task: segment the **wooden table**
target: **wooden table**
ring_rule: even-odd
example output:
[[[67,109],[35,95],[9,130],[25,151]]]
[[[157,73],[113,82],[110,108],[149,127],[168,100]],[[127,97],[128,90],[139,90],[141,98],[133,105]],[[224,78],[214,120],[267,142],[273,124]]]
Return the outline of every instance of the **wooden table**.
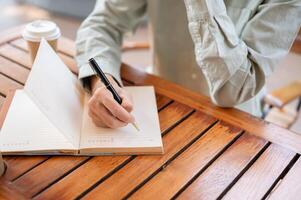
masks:
[[[268,123],[235,109],[224,109],[214,106],[208,98],[192,92],[170,82],[123,65],[122,70],[122,77],[126,84],[139,85],[154,85],[156,90],[158,110],[165,152],[162,156],[110,156],[88,157],[56,156],[8,156],[4,158],[9,168],[1,181],[0,197],[16,199],[26,198],[43,199],[118,199],[122,198],[139,199],[168,199],[176,197],[180,199],[213,199],[217,198],[232,199],[258,199],[262,198],[281,199],[301,199],[301,160],[298,153],[301,153],[301,136],[297,134]],[[20,35],[20,27],[4,32],[0,36],[0,105],[2,105],[10,89],[22,88],[31,69],[31,65],[26,45]],[[75,50],[73,41],[62,37],[59,42],[59,55],[72,71],[76,73],[76,65],[73,58]]]

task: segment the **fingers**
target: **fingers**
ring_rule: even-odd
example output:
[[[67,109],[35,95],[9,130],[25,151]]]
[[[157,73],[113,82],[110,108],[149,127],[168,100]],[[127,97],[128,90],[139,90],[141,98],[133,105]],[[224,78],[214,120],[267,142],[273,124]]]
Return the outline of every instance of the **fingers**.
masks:
[[[134,117],[124,108],[115,101],[111,95],[107,95],[101,100],[103,100],[102,102],[103,104],[112,114],[113,115],[120,120],[126,123],[130,123],[134,121]]]
[[[134,117],[129,113],[132,109],[131,97],[123,91],[120,92],[123,102],[120,106],[114,99],[112,95],[109,91],[102,87],[95,90],[93,95],[89,101],[89,114],[93,121],[96,126],[115,128],[123,127],[129,123],[134,121]]]
[[[119,128],[127,125],[128,124],[119,120],[110,113],[103,105],[99,104],[95,109],[89,109],[89,114],[92,119],[94,124],[97,126],[113,128]]]
[[[132,101],[133,103],[132,97],[131,95],[124,91],[120,93],[120,97],[122,98],[122,102],[121,106],[127,111],[130,113],[133,109],[133,105]]]

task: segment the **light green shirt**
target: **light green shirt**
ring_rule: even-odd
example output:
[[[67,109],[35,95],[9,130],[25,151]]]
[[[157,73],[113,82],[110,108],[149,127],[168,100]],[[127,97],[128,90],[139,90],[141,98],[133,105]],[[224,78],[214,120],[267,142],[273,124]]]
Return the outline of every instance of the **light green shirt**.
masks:
[[[203,94],[209,96],[215,104],[225,107],[236,107],[257,116],[261,115],[260,100],[264,92],[264,86],[266,79],[281,60],[288,52],[300,28],[301,22],[301,0],[175,0],[98,0],[94,10],[82,24],[78,32],[76,43],[77,49],[76,59],[79,67],[79,78],[83,79],[94,74],[86,62],[91,57],[95,57],[102,67],[104,71],[111,74],[120,81],[121,46],[123,35],[134,31],[145,14],[148,15],[153,37],[152,44],[154,67],[154,73],[164,78]]]

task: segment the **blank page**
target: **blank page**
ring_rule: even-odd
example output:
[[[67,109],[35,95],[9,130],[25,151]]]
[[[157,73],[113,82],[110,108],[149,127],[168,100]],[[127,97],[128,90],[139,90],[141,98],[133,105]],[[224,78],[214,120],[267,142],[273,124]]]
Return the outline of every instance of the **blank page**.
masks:
[[[32,100],[52,123],[58,129],[75,145],[73,146],[79,146],[79,142],[83,110],[83,103],[84,91],[76,77],[65,65],[45,40],[42,40],[34,63],[24,89]]]
[[[162,143],[160,130],[157,109],[154,90],[153,87],[147,86],[142,86],[138,87],[124,87],[132,94],[134,102],[134,109],[132,113],[133,114],[140,129],[138,132],[130,123],[125,127],[114,129],[96,127],[93,123],[88,113],[87,104],[89,98],[87,95],[85,105],[81,138],[81,142],[80,145],[81,149],[89,148],[93,149],[97,148],[102,149],[110,149],[105,152],[116,152],[121,151],[125,152],[129,149],[141,149],[141,151],[146,148],[162,148]]]
[[[1,130],[0,139],[0,150],[5,154],[16,152],[26,152],[54,150],[75,150],[78,149],[71,144],[63,134],[60,133],[45,116],[40,110],[31,100],[23,90],[17,90],[14,97]]]

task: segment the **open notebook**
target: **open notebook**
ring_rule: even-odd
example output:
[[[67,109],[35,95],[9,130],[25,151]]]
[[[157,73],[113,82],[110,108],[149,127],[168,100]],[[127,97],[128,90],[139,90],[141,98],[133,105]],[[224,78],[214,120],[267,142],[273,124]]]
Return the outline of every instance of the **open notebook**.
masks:
[[[0,135],[0,149],[3,154],[26,155],[62,154],[83,155],[126,154],[159,154],[163,153],[163,149],[160,131],[156,104],[154,90],[152,86],[128,87],[124,87],[133,95],[134,105],[133,114],[140,129],[139,131],[129,124],[125,127],[117,129],[101,128],[95,126],[88,114],[87,109],[87,103],[89,96],[82,87],[78,79],[72,74],[44,39],[40,45],[38,53],[27,81],[23,90],[17,90],[7,113]]]

